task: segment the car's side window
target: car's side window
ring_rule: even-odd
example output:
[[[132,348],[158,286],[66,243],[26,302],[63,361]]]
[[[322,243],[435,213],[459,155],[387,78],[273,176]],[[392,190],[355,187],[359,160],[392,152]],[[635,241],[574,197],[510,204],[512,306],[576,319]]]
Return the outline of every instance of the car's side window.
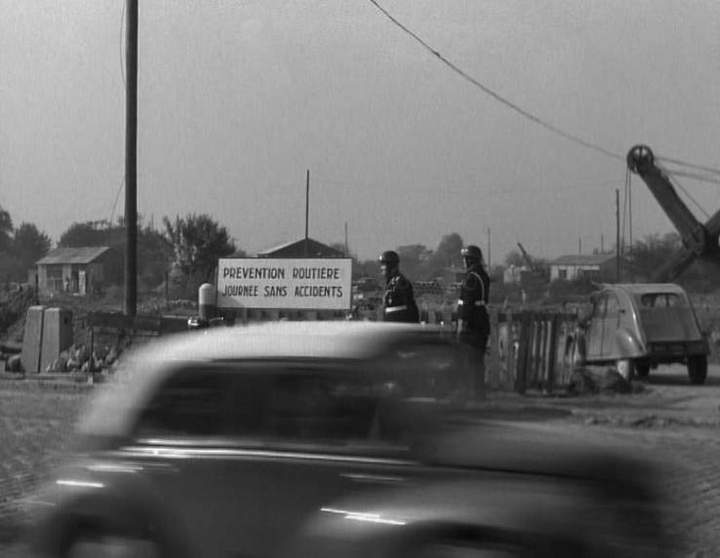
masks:
[[[606,309],[605,314],[607,318],[616,318],[619,312],[620,306],[618,298],[613,294],[608,294],[606,300]]]
[[[328,441],[345,442],[367,439],[370,431],[375,408],[376,398],[371,383],[361,377],[328,374],[324,372],[318,373],[309,369],[286,374],[279,374],[274,377],[273,388],[268,403],[266,427],[269,435],[276,439],[289,439],[312,442]]]
[[[606,301],[606,294],[601,294],[594,297],[593,304],[592,315],[592,320],[599,320],[603,319],[605,315]]]
[[[140,414],[135,430],[135,436],[139,438],[175,436],[218,436],[223,434],[225,429],[225,408],[231,380],[230,376],[217,369],[206,369],[189,367],[178,370],[159,387]]]
[[[367,370],[335,370],[331,367],[294,366],[274,367],[262,366],[255,370],[250,366],[240,365],[242,369],[235,377],[229,413],[230,435],[241,445],[271,447],[281,447],[301,445],[311,448],[332,446],[350,451],[354,448],[380,444],[398,445],[404,410],[395,403],[418,392],[415,385],[391,381],[386,377]],[[427,393],[423,383],[422,394]]]

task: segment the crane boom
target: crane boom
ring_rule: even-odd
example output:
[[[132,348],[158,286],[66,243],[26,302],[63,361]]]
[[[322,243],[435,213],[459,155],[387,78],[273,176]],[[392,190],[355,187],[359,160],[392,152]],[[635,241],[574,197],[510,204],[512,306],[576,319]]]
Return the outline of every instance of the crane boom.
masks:
[[[679,233],[686,250],[678,254],[660,271],[656,279],[662,281],[672,280],[680,274],[697,258],[705,259],[720,264],[718,242],[720,234],[720,211],[717,212],[704,224],[697,220],[685,203],[681,200],[666,173],[656,165],[652,150],[647,145],[636,145],[628,152],[627,159],[628,168],[642,178]]]
[[[527,264],[529,269],[532,271],[537,271],[537,267],[536,266],[525,249],[523,245],[519,242],[517,242],[517,245],[523,257],[523,258]]]

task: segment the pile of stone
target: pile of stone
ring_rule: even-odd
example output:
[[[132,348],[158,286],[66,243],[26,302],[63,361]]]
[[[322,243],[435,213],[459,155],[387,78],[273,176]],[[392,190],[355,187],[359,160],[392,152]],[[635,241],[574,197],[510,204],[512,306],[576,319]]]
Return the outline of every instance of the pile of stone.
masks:
[[[46,369],[45,372],[51,373],[80,372],[93,373],[114,369],[117,365],[118,361],[123,349],[118,345],[107,345],[96,348],[91,352],[90,347],[81,343],[80,345],[73,345],[69,348],[61,352],[58,358],[53,361]]]
[[[590,367],[576,369],[571,376],[567,390],[568,394],[573,395],[607,394],[614,393],[625,394],[636,393],[643,390],[643,384],[638,382],[630,382],[621,375],[613,368],[605,368],[597,367],[597,370]]]

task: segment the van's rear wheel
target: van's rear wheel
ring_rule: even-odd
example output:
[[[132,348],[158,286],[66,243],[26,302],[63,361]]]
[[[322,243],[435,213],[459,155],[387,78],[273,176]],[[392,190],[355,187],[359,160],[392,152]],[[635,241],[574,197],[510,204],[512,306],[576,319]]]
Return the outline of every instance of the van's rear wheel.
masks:
[[[707,376],[707,359],[706,355],[696,355],[688,357],[687,367],[689,379],[692,384],[700,385],[704,383]]]
[[[635,371],[638,377],[643,378],[648,378],[650,371],[650,364],[646,362],[637,362],[635,365]]]

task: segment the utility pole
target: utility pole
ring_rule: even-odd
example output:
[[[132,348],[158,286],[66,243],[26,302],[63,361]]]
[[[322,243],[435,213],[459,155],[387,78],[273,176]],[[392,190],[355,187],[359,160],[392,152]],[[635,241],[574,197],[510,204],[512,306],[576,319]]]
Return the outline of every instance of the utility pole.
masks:
[[[487,232],[487,244],[488,242],[487,250],[487,265],[489,271],[491,268],[491,231],[490,227],[488,227]]]
[[[632,258],[633,243],[632,228],[632,197],[631,180],[629,177],[628,182],[628,210],[629,232],[629,250],[630,258]]]
[[[578,239],[578,253],[579,255],[582,254],[582,237],[579,236]]]
[[[344,234],[345,232],[344,241],[344,247],[345,257],[349,256],[348,235],[348,225],[347,220],[344,225]]]
[[[124,278],[125,293],[124,308],[125,316],[136,316],[137,294],[137,86],[138,64],[138,0],[126,0],[128,22],[126,42],[127,47],[126,62],[127,85],[126,96],[125,192],[125,220],[126,236]]]
[[[310,177],[310,173],[309,168],[306,172],[306,199],[305,222],[305,228],[304,251],[304,256],[307,258],[309,254],[309,199]]]
[[[616,189],[616,282],[620,283],[621,269],[621,263],[620,230],[620,196],[619,189]]]

